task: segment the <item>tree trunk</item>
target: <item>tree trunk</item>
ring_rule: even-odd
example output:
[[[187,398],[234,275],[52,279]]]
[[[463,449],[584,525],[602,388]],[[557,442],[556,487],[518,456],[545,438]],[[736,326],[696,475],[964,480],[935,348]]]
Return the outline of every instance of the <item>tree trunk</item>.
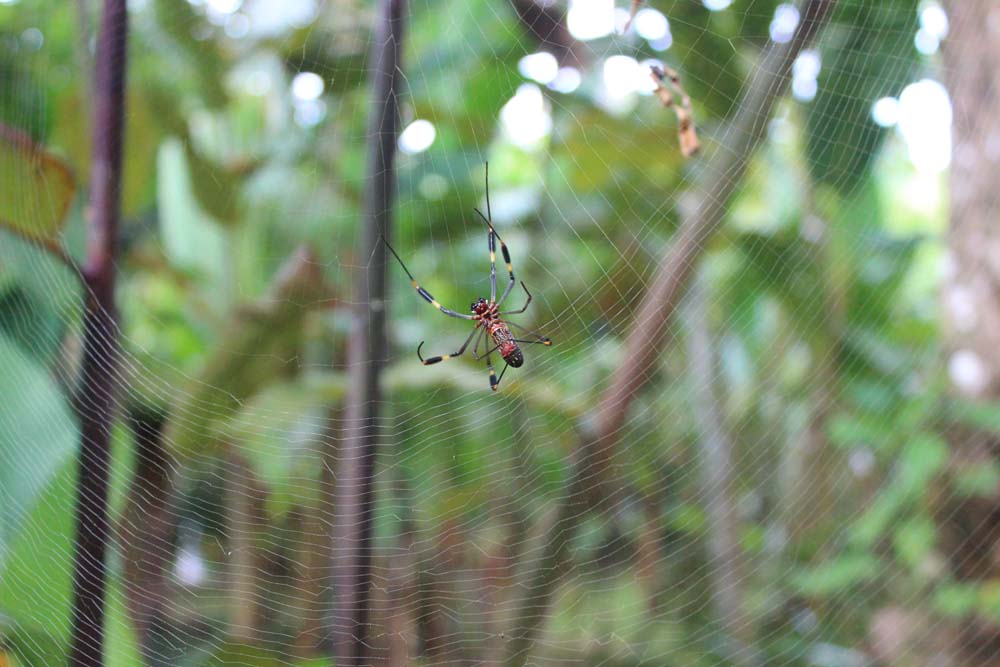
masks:
[[[943,292],[947,349],[947,367],[953,393],[962,398],[997,401],[1000,397],[1000,298],[1000,227],[996,224],[1000,209],[1000,192],[996,184],[996,170],[1000,157],[1000,24],[1000,5],[994,0],[951,0],[948,4],[950,29],[944,53],[953,110],[953,156],[950,179],[949,270]],[[991,496],[955,500],[942,509],[944,540],[956,578],[980,583],[1000,575],[1000,489]],[[956,665],[1000,665],[1000,625],[978,617],[956,630]],[[995,459],[1000,451],[1000,440],[975,429],[951,429],[952,467],[957,471]]]
[[[95,62],[90,203],[88,226],[87,258],[82,270],[85,286],[82,371],[73,403],[80,422],[80,442],[74,519],[75,523],[72,586],[71,626],[68,663],[72,667],[102,667],[104,650],[108,544],[110,535],[109,502],[112,427],[118,383],[119,345],[115,304],[116,252],[120,212],[124,131],[126,51],[128,19],[125,0],[106,0],[102,11]]]
[[[405,0],[380,0],[373,45],[370,114],[368,120],[369,153],[367,169],[368,175],[360,233],[361,238],[360,269],[356,282],[354,322],[348,348],[350,383],[345,409],[345,429],[336,484],[334,564],[335,590],[334,614],[331,620],[338,667],[370,665],[372,648],[368,642],[370,600],[372,583],[373,533],[375,495],[374,482],[380,400],[379,376],[388,352],[386,329],[386,253],[383,238],[389,238],[395,182],[395,156],[399,118],[399,95],[403,82],[401,61]]]
[[[166,573],[173,555],[172,537],[173,527],[169,503],[170,493],[170,458],[162,437],[163,416],[152,411],[135,409],[128,420],[133,436],[135,451],[135,470],[129,485],[126,504],[117,524],[117,542],[120,547],[123,583],[127,611],[134,628],[144,665],[155,664],[155,638],[163,621],[163,611],[169,594]]]
[[[687,331],[692,410],[699,434],[700,463],[704,505],[708,518],[709,575],[717,616],[730,644],[727,651],[733,664],[739,667],[757,664],[752,618],[745,610],[745,594],[747,571],[743,550],[740,543],[741,523],[739,517],[733,442],[727,431],[716,389],[716,379],[719,373],[716,345],[709,323],[708,294],[703,278],[696,276],[689,291],[687,303]]]
[[[227,469],[226,492],[227,497],[225,503],[227,515],[228,553],[229,636],[238,642],[251,643],[258,641],[265,614],[264,608],[266,593],[262,593],[262,565],[259,545],[261,529],[266,523],[265,505],[266,494],[249,463],[235,446],[230,446],[225,457]]]

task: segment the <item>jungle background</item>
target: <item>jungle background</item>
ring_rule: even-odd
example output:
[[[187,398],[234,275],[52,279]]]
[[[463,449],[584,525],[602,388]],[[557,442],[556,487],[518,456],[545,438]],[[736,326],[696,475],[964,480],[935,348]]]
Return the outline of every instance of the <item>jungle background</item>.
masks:
[[[352,643],[362,652],[337,664],[444,665],[1000,665],[1000,354],[1000,191],[994,182],[1000,146],[1000,8],[989,0],[919,1],[650,0],[623,31],[632,7],[603,0],[459,0],[368,3],[351,0],[143,0],[130,2],[121,220],[115,251],[117,334],[95,339],[122,348],[111,373],[116,391],[108,467],[82,456],[81,414],[108,397],[90,393],[81,365],[88,297],[74,268],[87,256],[99,1],[0,0],[0,665],[65,665],[74,630],[91,621],[74,612],[75,500],[82,470],[108,475],[110,503],[103,652],[106,665],[328,665]],[[455,311],[489,292],[486,227],[472,209],[485,207],[487,161],[493,218],[534,301],[519,321],[552,337],[553,347],[525,345],[526,362],[491,393],[485,365],[468,357],[424,368],[415,354],[457,350],[470,329],[427,306],[373,240],[371,220],[388,220],[388,237],[423,286]],[[394,162],[378,163],[377,64],[387,6],[400,12],[394,84],[399,119]],[[358,544],[344,518],[363,451],[374,452],[370,566],[343,565]],[[689,95],[702,151],[688,159],[679,150],[676,115],[653,94],[649,63],[674,67]],[[356,317],[373,305],[387,316],[388,350],[378,364],[358,360]],[[345,575],[360,571],[364,614],[343,601]],[[357,406],[373,420],[373,450],[358,450]],[[372,269],[385,266],[386,299],[370,299]],[[369,198],[373,183],[389,184],[390,205]],[[373,369],[377,393],[364,395],[360,368]]]

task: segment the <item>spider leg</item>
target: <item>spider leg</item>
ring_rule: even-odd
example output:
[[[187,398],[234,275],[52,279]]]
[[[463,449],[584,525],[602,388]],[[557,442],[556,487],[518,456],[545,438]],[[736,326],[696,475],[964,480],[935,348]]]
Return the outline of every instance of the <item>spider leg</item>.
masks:
[[[489,373],[489,377],[490,385],[491,390],[496,391],[498,387],[500,381],[497,377],[493,366],[487,353],[486,358]]]
[[[527,289],[523,281],[521,281],[522,288],[523,288],[527,296],[527,300],[525,304],[521,309],[512,311],[502,312],[500,314],[504,315],[521,314],[525,312],[532,300],[532,295]]]
[[[551,345],[552,343],[551,339],[545,336],[520,325],[509,321],[505,320],[506,324],[537,338],[537,341],[546,345]]]
[[[418,284],[414,277],[400,257],[388,242],[383,235],[382,239],[386,246],[397,260],[404,271],[410,279],[412,285],[419,295],[429,303],[443,313],[451,317],[462,319],[471,320],[476,318],[472,315],[467,315],[459,313],[443,306],[425,289]]]
[[[477,352],[479,346],[483,339],[483,336],[485,332],[485,328],[481,328],[479,335],[476,339],[476,341],[473,347],[472,354],[477,361],[480,357]]]
[[[509,251],[505,243],[496,231],[489,219],[477,208],[475,211],[484,221],[488,226],[490,235],[489,239],[491,251],[491,284],[495,287],[495,239],[500,242],[501,250],[508,272],[509,276],[507,285],[499,300],[495,301],[498,306],[504,302],[516,283],[515,276]],[[493,295],[495,298],[495,291]]]
[[[488,362],[489,355],[498,349],[500,345],[495,345],[487,351],[481,355],[475,356],[476,360],[481,359],[485,357]]]
[[[425,359],[421,356],[420,351],[421,348],[424,343],[422,340],[418,346],[417,351],[418,357],[425,366],[461,356],[465,351],[479,327],[477,326],[469,335],[459,350],[451,354],[432,357]]]
[[[504,368],[501,372],[499,377],[497,378],[496,383],[493,387],[494,391],[498,388],[500,382],[505,372],[509,366],[506,362]]]
[[[486,165],[486,186],[487,216],[477,208],[473,210],[482,218],[489,228],[489,242],[491,266],[491,301],[500,304],[504,301],[516,283],[508,248],[493,226],[489,194],[488,162]],[[495,240],[499,240],[503,257],[506,264],[509,276],[508,284],[499,300],[496,302],[495,249]]]
[[[497,236],[495,230],[489,222],[488,244],[490,263],[490,300],[493,304],[496,300],[496,254],[495,243]]]

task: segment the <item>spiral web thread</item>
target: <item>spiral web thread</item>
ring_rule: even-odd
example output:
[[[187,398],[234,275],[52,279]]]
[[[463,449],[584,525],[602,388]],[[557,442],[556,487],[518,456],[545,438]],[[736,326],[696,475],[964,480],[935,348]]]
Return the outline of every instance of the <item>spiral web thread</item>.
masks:
[[[656,31],[656,15],[639,16],[629,32],[576,42],[555,59],[521,60],[556,43],[539,44],[532,25],[503,2],[412,3],[405,35],[403,119],[394,245],[422,285],[453,310],[489,292],[486,229],[472,209],[485,206],[483,164],[490,161],[493,218],[534,301],[518,322],[552,337],[554,347],[525,346],[526,366],[508,371],[498,393],[491,393],[484,365],[469,358],[422,368],[413,351],[422,339],[429,355],[453,352],[468,333],[467,323],[444,318],[418,298],[395,263],[388,266],[391,357],[385,372],[380,422],[375,566],[369,636],[374,656],[400,664],[494,664],[519,626],[515,616],[529,571],[544,550],[552,507],[564,496],[575,443],[623,349],[630,322],[697,184],[705,154],[726,150],[726,123],[703,107],[700,97],[737,108],[739,87],[698,73],[749,70],[788,28],[790,5],[650,3],[688,43],[643,38],[636,30]],[[351,57],[368,52],[374,12],[361,4],[322,8],[293,2],[284,17],[251,0],[190,5],[192,21],[163,25],[154,1],[134,3],[130,82],[183,80],[192,143],[224,164],[262,163],[237,193],[240,222],[223,224],[201,205],[178,212],[175,197],[197,200],[195,176],[176,177],[186,153],[169,131],[144,153],[155,194],[126,215],[119,299],[122,305],[121,421],[111,473],[116,524],[107,648],[110,664],[133,664],[142,650],[151,664],[320,664],[330,654],[332,558],[332,496],[338,468],[352,279],[366,260],[354,251],[367,111],[364,89],[300,76],[327,66],[312,48],[337,59],[336,76],[363,79],[365,68]],[[829,209],[803,167],[804,116],[816,84],[844,87],[827,63],[838,42],[824,42],[797,64],[791,94],[769,122],[768,138],[731,210],[718,250],[708,249],[693,290],[628,418],[604,482],[613,493],[584,517],[532,653],[536,664],[718,664],[855,665],[881,656],[869,629],[932,596],[906,564],[876,565],[851,541],[871,504],[898,479],[906,453],[857,440],[837,450],[835,426],[849,422],[832,347],[814,344],[844,313],[745,293],[748,282],[787,288],[822,256]],[[66,392],[74,377],[80,308],[73,276],[42,251],[5,233],[0,272],[11,281],[5,297],[0,464],[24,485],[3,490],[10,532],[0,532],[0,631],[14,664],[43,664],[65,638],[75,431]],[[3,89],[19,101],[44,88],[41,106],[9,104],[8,125],[47,128],[44,144],[71,156],[64,101],[89,50],[64,35],[76,9],[53,13],[24,0],[0,18],[7,54],[30,63],[36,77]],[[905,218],[869,209],[866,230],[836,250],[878,284],[871,234],[897,241],[920,236],[916,258],[903,274],[899,314],[926,323],[939,285],[915,276],[940,269],[945,209],[932,195],[928,209]],[[259,116],[249,130],[197,91],[198,60],[179,52],[177,33],[225,50],[228,99],[257,100]],[[680,159],[675,118],[646,87],[650,58],[676,69],[692,99],[703,154]],[[904,132],[892,132],[875,150],[875,177],[888,199],[917,184],[941,192],[941,171],[920,172]],[[899,393],[919,393],[939,371],[937,345],[917,342],[887,352]],[[944,77],[923,36],[890,56],[888,79]],[[808,589],[809,569],[830,563],[848,573],[851,598]],[[129,515],[136,469],[176,490]],[[726,241],[741,234],[793,238],[803,251],[766,264],[772,246]],[[129,579],[128,545],[166,568],[165,582]],[[184,442],[183,456],[142,448],[139,433],[154,432],[166,413],[166,450]],[[308,277],[282,292],[279,267],[303,241],[315,249],[286,265]],[[770,175],[794,180],[791,209],[764,193]],[[857,30],[898,40],[897,26],[875,11]],[[227,359],[238,387],[203,373],[214,354]],[[132,95],[131,119],[139,126],[156,115],[156,102]],[[136,609],[156,615],[144,649],[133,628]],[[68,248],[79,246],[84,215],[76,205],[64,236]],[[843,110],[870,109],[878,100],[862,90],[847,93]],[[295,321],[296,345],[273,344],[267,332]],[[431,118],[437,137],[425,151],[413,122]],[[817,531],[795,524],[818,501]],[[26,198],[17,208],[30,219],[46,203]],[[808,448],[830,432],[830,458]],[[188,63],[152,77],[143,65]],[[873,298],[852,300],[850,309],[880,308]],[[493,77],[481,84],[459,62]],[[888,413],[872,430],[895,428]],[[473,111],[477,94],[495,101]],[[320,275],[331,291],[311,291]],[[723,40],[729,50],[699,52]],[[240,329],[267,343],[239,340]],[[753,35],[732,27],[765,25]],[[518,286],[508,307],[524,303]],[[259,365],[267,377],[241,375]],[[848,12],[870,3],[845,0]],[[193,210],[195,225],[176,223]]]

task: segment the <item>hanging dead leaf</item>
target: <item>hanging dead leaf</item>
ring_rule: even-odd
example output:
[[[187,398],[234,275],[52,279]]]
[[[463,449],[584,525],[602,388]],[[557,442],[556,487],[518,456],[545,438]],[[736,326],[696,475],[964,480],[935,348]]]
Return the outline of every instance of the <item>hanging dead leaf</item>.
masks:
[[[21,131],[0,124],[0,226],[8,229],[19,235],[50,245],[56,244],[66,221],[68,210],[76,191],[76,182],[72,170],[64,161],[46,150]]]
[[[700,143],[697,137],[691,107],[691,99],[682,87],[678,73],[671,68],[652,65],[651,70],[651,76],[656,85],[656,93],[662,103],[665,107],[673,109],[677,117],[680,148],[682,155],[687,158],[697,153],[700,148]],[[674,99],[675,95],[679,98],[679,103]]]

